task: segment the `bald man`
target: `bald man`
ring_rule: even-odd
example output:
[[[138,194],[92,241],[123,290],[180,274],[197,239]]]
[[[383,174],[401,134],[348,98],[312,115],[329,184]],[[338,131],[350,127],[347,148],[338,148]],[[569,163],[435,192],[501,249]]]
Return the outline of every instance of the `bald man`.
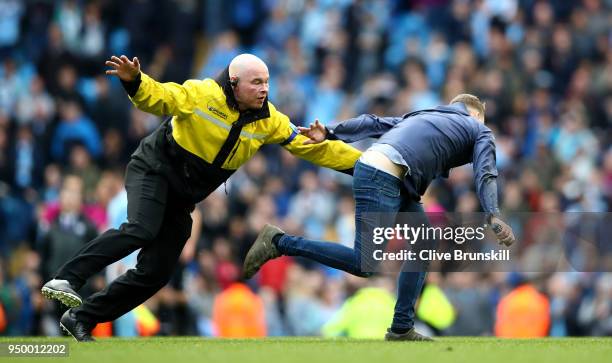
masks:
[[[157,115],[172,115],[155,132],[143,139],[128,164],[126,175],[126,187],[128,195],[128,221],[119,228],[109,230],[87,244],[55,274],[55,278],[44,285],[42,291],[44,296],[58,300],[71,308],[61,317],[60,326],[78,341],[91,341],[91,329],[98,323],[116,319],[145,301],[168,282],[191,230],[190,214],[195,204],[205,198],[222,184],[264,144],[279,144],[293,154],[318,165],[350,173],[360,155],[359,151],[340,141],[328,141],[318,144],[305,144],[307,138],[299,133],[296,127],[268,101],[269,79],[268,68],[262,60],[251,54],[243,54],[236,57],[217,79],[189,80],[182,84],[157,82],[141,71],[139,59],[113,56],[105,64],[111,68],[105,74],[119,77],[133,104],[139,109]],[[137,266],[119,277],[103,290],[83,301],[77,292],[85,283],[87,279],[110,264],[126,256],[140,247]]]

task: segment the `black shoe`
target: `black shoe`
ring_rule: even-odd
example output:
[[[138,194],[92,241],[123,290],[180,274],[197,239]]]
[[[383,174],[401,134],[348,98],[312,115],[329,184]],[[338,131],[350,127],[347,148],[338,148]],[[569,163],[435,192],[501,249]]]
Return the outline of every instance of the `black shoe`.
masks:
[[[64,331],[75,339],[79,342],[88,342],[95,341],[91,334],[93,327],[89,326],[89,325],[82,322],[78,321],[75,315],[72,311],[72,309],[68,309],[62,316],[60,320],[60,326]]]
[[[82,299],[76,291],[75,291],[67,280],[52,279],[43,286],[41,290],[42,295],[50,299],[54,299],[59,301],[63,304],[71,308],[79,306],[82,304]]]
[[[433,342],[433,339],[424,335],[417,333],[414,328],[413,328],[405,333],[395,333],[389,328],[386,334],[384,339],[387,341],[426,341]]]
[[[277,227],[269,224],[266,224],[249,250],[245,258],[243,266],[243,275],[245,279],[249,279],[257,273],[263,264],[264,264],[269,260],[279,257],[281,254],[272,242],[273,237],[278,234],[284,234],[284,231]]]

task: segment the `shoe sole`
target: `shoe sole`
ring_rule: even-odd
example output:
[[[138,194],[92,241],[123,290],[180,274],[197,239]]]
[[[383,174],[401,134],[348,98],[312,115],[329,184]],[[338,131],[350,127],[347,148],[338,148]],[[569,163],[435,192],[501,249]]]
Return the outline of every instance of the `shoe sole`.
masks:
[[[383,341],[390,342],[424,342],[428,343],[435,342],[435,340],[422,340],[404,339],[386,339]]]
[[[248,252],[245,258],[245,262],[244,266],[246,267],[247,261],[255,259],[254,250],[259,249],[263,249],[264,251],[269,247],[263,246],[259,247],[265,243],[263,241],[266,236],[268,231],[262,232],[257,238]],[[249,274],[243,274],[244,279],[251,279],[261,268],[264,264],[260,264],[259,268],[258,268],[253,272],[249,271]],[[281,233],[285,233],[281,230],[280,231]],[[268,229],[268,226],[264,227]]]
[[[82,299],[76,295],[62,291],[53,289],[48,287],[43,287],[41,290],[42,295],[47,298],[57,300],[66,306],[71,308],[80,306],[82,303]]]
[[[63,323],[59,322],[61,323],[59,324],[61,328],[66,334],[67,335],[71,336],[75,341],[79,343],[83,343],[83,342],[78,340],[63,324]],[[92,340],[90,341],[94,341],[96,340]]]
[[[406,339],[390,338],[386,336],[384,340],[388,342],[435,342],[435,340],[430,338],[431,339]]]
[[[63,325],[64,324],[60,322],[60,326],[65,333],[70,336],[74,339],[75,339],[75,341],[79,342],[77,338]]]

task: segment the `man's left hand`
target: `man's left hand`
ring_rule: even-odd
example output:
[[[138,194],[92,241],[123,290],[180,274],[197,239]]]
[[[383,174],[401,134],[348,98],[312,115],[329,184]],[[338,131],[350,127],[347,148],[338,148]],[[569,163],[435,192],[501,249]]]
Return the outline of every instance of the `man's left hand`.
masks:
[[[309,138],[309,140],[304,141],[304,145],[320,143],[326,139],[327,133],[325,126],[320,123],[318,119],[313,123],[311,123],[309,128],[302,127],[298,127],[298,131],[303,135]]]
[[[512,229],[510,226],[499,218],[495,217],[491,217],[491,226],[500,244],[507,246],[512,245],[516,240]]]

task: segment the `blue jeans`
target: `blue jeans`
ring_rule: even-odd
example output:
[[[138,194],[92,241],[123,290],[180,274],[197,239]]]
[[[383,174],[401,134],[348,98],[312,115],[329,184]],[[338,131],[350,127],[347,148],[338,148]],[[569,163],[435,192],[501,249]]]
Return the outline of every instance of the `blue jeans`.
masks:
[[[375,268],[373,258],[362,262],[361,256],[372,256],[371,251],[382,248],[373,244],[373,229],[376,227],[393,226],[397,212],[411,212],[416,218],[409,218],[417,224],[429,224],[421,204],[409,197],[402,182],[397,178],[359,161],[355,164],[353,179],[353,191],[356,204],[355,220],[356,226],[356,235],[353,249],[343,246],[338,243],[315,241],[296,236],[286,235],[282,236],[278,243],[278,250],[285,255],[306,257],[331,267],[339,269],[360,277],[371,277]],[[415,314],[414,306],[417,298],[423,286],[426,273],[423,269],[412,272],[407,269],[403,268],[398,277],[398,286],[397,299],[392,327],[398,329],[408,329],[413,327]]]

